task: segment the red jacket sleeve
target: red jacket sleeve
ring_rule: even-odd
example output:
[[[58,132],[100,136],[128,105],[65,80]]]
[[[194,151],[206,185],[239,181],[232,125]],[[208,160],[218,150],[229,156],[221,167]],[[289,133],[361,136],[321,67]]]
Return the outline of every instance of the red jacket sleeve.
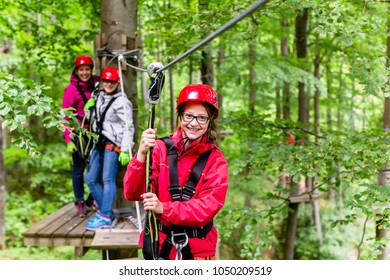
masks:
[[[145,193],[146,187],[145,189],[146,183],[146,162],[141,162],[136,159],[136,153],[128,165],[127,170],[124,177],[124,195],[127,200],[136,201],[141,201],[142,199],[140,196]]]

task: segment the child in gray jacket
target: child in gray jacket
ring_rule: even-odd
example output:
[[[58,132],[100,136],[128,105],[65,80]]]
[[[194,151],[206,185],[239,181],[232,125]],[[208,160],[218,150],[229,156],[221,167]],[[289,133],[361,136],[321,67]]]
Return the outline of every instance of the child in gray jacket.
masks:
[[[118,69],[111,67],[106,67],[101,76],[102,91],[100,91],[96,99],[91,98],[84,107],[86,116],[93,122],[92,127],[94,132],[98,135],[98,139],[95,143],[85,177],[85,181],[89,187],[92,194],[98,205],[99,211],[86,225],[86,230],[95,230],[99,228],[106,228],[111,226],[113,214],[112,209],[116,196],[116,177],[120,161],[123,166],[128,164],[130,157],[129,152],[133,145],[134,128],[132,114],[132,104],[125,95],[119,91],[119,76]],[[103,187],[99,182],[102,177]]]

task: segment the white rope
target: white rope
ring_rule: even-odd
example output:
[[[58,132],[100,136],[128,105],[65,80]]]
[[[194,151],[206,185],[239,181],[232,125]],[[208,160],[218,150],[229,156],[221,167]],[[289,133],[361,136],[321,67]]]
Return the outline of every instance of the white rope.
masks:
[[[126,107],[127,99],[125,96],[124,88],[123,83],[121,65],[121,61],[125,59],[121,53],[118,57],[118,69],[120,80],[121,91],[123,100],[123,105],[125,117],[125,124],[126,128],[125,132],[124,137],[130,138],[129,131],[129,125],[127,115]],[[135,200],[138,223],[138,228],[140,233],[142,232],[141,225],[141,215],[140,213],[139,202]],[[130,160],[132,157],[132,153],[131,138],[130,140],[129,150]]]

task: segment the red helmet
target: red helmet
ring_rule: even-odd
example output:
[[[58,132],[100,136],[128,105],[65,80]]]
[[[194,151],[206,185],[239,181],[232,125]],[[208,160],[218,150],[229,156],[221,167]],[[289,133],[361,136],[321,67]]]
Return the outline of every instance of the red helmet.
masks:
[[[119,80],[119,73],[117,68],[112,67],[108,67],[103,70],[101,77],[102,80],[109,80],[114,82],[118,82]]]
[[[75,67],[75,68],[80,66],[83,65],[90,65],[93,69],[94,65],[93,61],[91,57],[86,55],[82,55],[84,56],[77,56],[75,62],[74,61]]]
[[[218,113],[219,111],[216,92],[208,85],[206,84],[191,84],[186,86],[180,91],[177,103],[176,109],[178,109],[181,104],[186,102],[189,101],[198,101],[205,102],[211,105],[215,108],[215,112],[214,119],[218,118]]]

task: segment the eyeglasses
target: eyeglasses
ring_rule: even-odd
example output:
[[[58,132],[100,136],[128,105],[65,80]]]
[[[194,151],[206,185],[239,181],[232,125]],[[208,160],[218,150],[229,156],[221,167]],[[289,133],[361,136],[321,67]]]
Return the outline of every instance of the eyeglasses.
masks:
[[[207,124],[210,119],[210,117],[204,116],[196,116],[186,113],[182,113],[182,121],[188,122],[192,122],[193,119],[196,119],[197,122],[202,125]]]

